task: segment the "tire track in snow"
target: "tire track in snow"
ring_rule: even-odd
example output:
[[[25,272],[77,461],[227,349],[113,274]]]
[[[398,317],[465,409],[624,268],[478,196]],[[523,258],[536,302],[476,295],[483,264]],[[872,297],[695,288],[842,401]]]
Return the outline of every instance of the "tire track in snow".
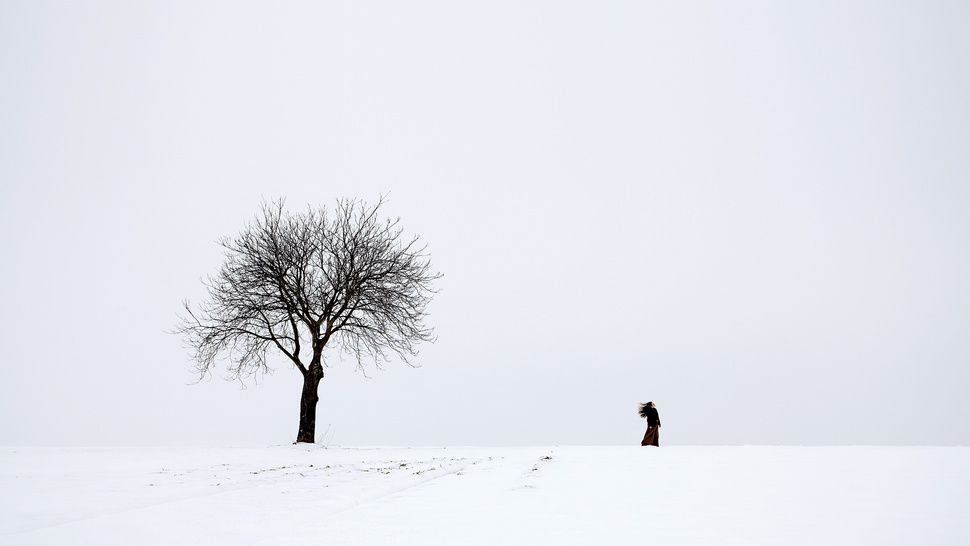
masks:
[[[429,483],[447,476],[457,474],[472,466],[476,465],[486,459],[475,459],[448,469],[443,468],[437,471],[429,471],[425,472],[428,476],[415,482],[400,487],[396,487],[361,499],[357,499],[342,506],[324,513],[322,517],[329,517],[352,510],[359,507],[373,503],[394,495],[423,486]]]

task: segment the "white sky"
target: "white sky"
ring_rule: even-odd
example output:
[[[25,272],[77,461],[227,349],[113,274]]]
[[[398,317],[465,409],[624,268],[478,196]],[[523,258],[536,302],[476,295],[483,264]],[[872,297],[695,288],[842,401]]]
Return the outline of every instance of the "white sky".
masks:
[[[301,377],[285,365],[245,390],[217,375],[196,386],[181,340],[170,334],[182,299],[202,296],[199,279],[219,266],[218,236],[233,233],[255,213],[261,199],[284,195],[295,207],[390,192],[387,210],[424,238],[443,277],[431,311],[440,341],[423,349],[419,370],[394,365],[365,377],[335,360],[320,388],[317,435],[337,444],[637,444],[644,423],[634,414],[638,401],[657,400],[665,442],[704,444],[968,444],[970,364],[970,4],[963,2],[771,2],[597,1],[156,3],[2,1],[0,5],[0,282],[0,444],[265,444],[291,441],[296,434]]]

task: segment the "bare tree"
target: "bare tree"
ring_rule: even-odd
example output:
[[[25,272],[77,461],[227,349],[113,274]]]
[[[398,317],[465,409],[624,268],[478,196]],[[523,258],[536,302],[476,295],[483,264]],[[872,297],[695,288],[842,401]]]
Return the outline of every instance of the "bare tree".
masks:
[[[302,373],[304,377],[297,442],[314,442],[318,384],[324,376],[323,349],[333,347],[351,356],[362,369],[370,361],[379,367],[394,355],[410,365],[420,342],[433,340],[433,330],[424,324],[438,274],[432,271],[425,247],[418,245],[418,237],[404,237],[398,219],[380,219],[382,200],[371,206],[358,200],[340,199],[332,210],[321,207],[295,215],[285,211],[283,200],[264,204],[258,217],[236,236],[220,240],[226,256],[219,273],[206,279],[208,299],[195,310],[188,301],[176,332],[182,334],[193,353],[201,377],[211,372],[218,357],[225,357],[231,377],[237,379],[268,369],[267,355],[278,351]]]

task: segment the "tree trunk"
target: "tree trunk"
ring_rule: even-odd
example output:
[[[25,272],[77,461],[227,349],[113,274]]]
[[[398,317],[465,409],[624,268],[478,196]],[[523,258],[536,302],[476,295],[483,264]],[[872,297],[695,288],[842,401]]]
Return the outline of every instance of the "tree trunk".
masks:
[[[315,443],[315,430],[316,406],[319,398],[317,393],[319,383],[323,376],[323,370],[321,365],[318,364],[310,366],[305,374],[300,406],[300,416],[299,429],[297,439],[297,443],[303,442],[310,443]]]

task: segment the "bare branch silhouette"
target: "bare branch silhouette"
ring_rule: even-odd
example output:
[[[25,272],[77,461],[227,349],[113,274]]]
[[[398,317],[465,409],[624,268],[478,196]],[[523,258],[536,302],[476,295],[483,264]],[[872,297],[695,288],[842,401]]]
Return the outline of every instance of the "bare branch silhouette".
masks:
[[[434,291],[433,284],[441,275],[432,271],[429,255],[417,236],[405,237],[398,218],[380,219],[383,198],[372,206],[355,199],[339,199],[331,211],[320,206],[295,215],[286,211],[283,200],[263,204],[260,214],[236,236],[220,240],[226,256],[219,272],[204,281],[209,296],[194,310],[188,301],[176,332],[184,336],[201,376],[210,372],[220,357],[227,359],[230,376],[237,379],[268,369],[267,354],[277,350],[305,376],[297,442],[313,442],[318,383],[323,377],[323,350],[331,346],[354,358],[362,371],[368,362],[379,367],[394,356],[411,365],[421,342],[434,342],[433,329],[424,324]]]

